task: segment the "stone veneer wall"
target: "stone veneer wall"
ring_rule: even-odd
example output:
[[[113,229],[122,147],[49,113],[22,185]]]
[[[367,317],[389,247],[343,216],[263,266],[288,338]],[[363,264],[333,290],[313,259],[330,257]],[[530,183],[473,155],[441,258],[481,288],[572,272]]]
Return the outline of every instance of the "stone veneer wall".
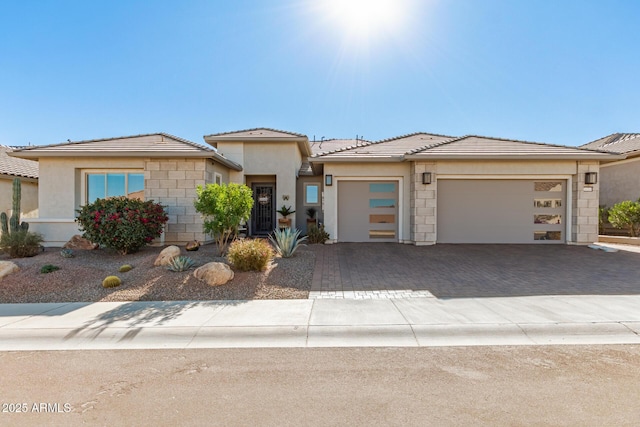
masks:
[[[577,174],[573,176],[572,183],[572,232],[571,239],[572,243],[581,244],[589,244],[598,241],[598,217],[599,195],[599,183],[592,185],[585,185],[584,181],[586,172],[599,172],[599,163],[596,161],[579,161],[577,165]],[[585,187],[591,187],[593,191],[584,191]]]
[[[411,212],[410,217],[410,224],[411,230],[410,237],[412,242],[416,245],[426,245],[435,244],[436,240],[436,212],[437,182],[435,179],[437,170],[435,163],[412,162],[411,169],[411,178],[410,187],[411,197],[410,208]],[[432,172],[432,183],[427,185],[422,184],[422,172]]]
[[[164,205],[170,219],[165,230],[164,240],[165,244],[183,244],[192,240],[205,241],[206,237],[202,228],[203,221],[193,206],[196,195],[196,185],[205,185],[206,159],[175,158],[177,159],[153,159],[145,161],[145,197],[147,201],[151,199]]]

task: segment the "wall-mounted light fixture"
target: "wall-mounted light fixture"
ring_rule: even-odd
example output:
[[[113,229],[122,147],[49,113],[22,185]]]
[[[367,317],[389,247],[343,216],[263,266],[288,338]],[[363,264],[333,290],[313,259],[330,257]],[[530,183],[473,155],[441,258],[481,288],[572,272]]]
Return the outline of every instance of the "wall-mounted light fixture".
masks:
[[[585,175],[585,184],[587,184],[592,185],[597,183],[597,172],[586,172]]]
[[[432,176],[431,172],[423,172],[422,175],[422,183],[425,184],[431,184],[432,180]]]
[[[325,186],[332,186],[332,183],[333,179],[332,175],[325,175]]]

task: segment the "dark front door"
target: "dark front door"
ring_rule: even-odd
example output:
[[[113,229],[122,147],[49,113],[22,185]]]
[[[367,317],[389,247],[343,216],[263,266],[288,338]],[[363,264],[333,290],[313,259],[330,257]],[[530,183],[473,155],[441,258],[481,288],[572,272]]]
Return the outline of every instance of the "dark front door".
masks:
[[[252,184],[254,203],[251,218],[251,235],[265,235],[271,233],[275,227],[275,208],[273,199],[275,191],[275,184],[271,183],[265,184]]]

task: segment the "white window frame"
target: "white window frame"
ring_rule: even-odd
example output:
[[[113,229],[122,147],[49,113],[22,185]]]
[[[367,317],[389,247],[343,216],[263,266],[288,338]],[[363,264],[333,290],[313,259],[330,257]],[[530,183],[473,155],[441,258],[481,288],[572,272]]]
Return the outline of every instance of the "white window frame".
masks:
[[[308,183],[304,183],[304,206],[320,206],[321,204],[321,190],[322,190],[320,182],[306,182]],[[317,188],[317,202],[315,203],[308,203],[307,200],[307,188],[310,186],[316,186]]]
[[[87,181],[88,179],[87,175],[92,174],[125,173],[125,182],[128,187],[128,177],[126,174],[133,173],[138,174],[144,174],[146,172],[142,169],[82,169],[81,186],[81,205],[84,205],[88,203],[88,190]],[[146,183],[146,176],[145,178],[145,185]],[[146,184],[144,188],[146,190]]]
[[[216,172],[214,172],[214,183],[217,184],[221,184],[223,183],[222,179],[222,175],[220,173]]]

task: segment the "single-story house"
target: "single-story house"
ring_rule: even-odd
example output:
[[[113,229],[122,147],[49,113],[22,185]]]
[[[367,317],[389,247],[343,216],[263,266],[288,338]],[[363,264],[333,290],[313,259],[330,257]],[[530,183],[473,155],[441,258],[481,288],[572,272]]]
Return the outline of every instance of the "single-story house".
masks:
[[[425,133],[417,133],[379,141],[353,140],[330,140],[310,141],[306,135],[266,128],[259,128],[232,132],[204,135],[206,146],[163,133],[73,142],[17,150],[10,155],[40,161],[40,217],[33,221],[49,245],[59,245],[78,232],[74,219],[76,209],[95,198],[119,195],[141,196],[158,201],[167,207],[170,218],[163,242],[181,244],[191,240],[208,240],[202,232],[202,220],[193,207],[196,185],[217,182],[243,183],[253,189],[255,204],[247,230],[250,235],[265,235],[277,227],[278,209],[284,205],[296,210],[291,226],[305,230],[307,208],[315,208],[330,237],[330,242],[395,242],[422,245],[441,243],[550,243],[587,244],[597,240],[599,183],[594,180],[600,170],[600,162],[621,160],[624,155],[595,150],[479,136],[454,137]]]
[[[625,154],[627,158],[610,161],[603,161],[600,166],[600,204],[610,207],[624,200],[638,200],[640,196],[640,133],[616,133],[585,144],[581,148],[590,149],[621,154]]]
[[[25,219],[38,217],[38,162],[14,157],[10,157],[7,153],[14,151],[14,147],[0,145],[0,212],[5,212],[10,217],[13,212],[13,180],[18,177],[21,181],[21,218]]]

